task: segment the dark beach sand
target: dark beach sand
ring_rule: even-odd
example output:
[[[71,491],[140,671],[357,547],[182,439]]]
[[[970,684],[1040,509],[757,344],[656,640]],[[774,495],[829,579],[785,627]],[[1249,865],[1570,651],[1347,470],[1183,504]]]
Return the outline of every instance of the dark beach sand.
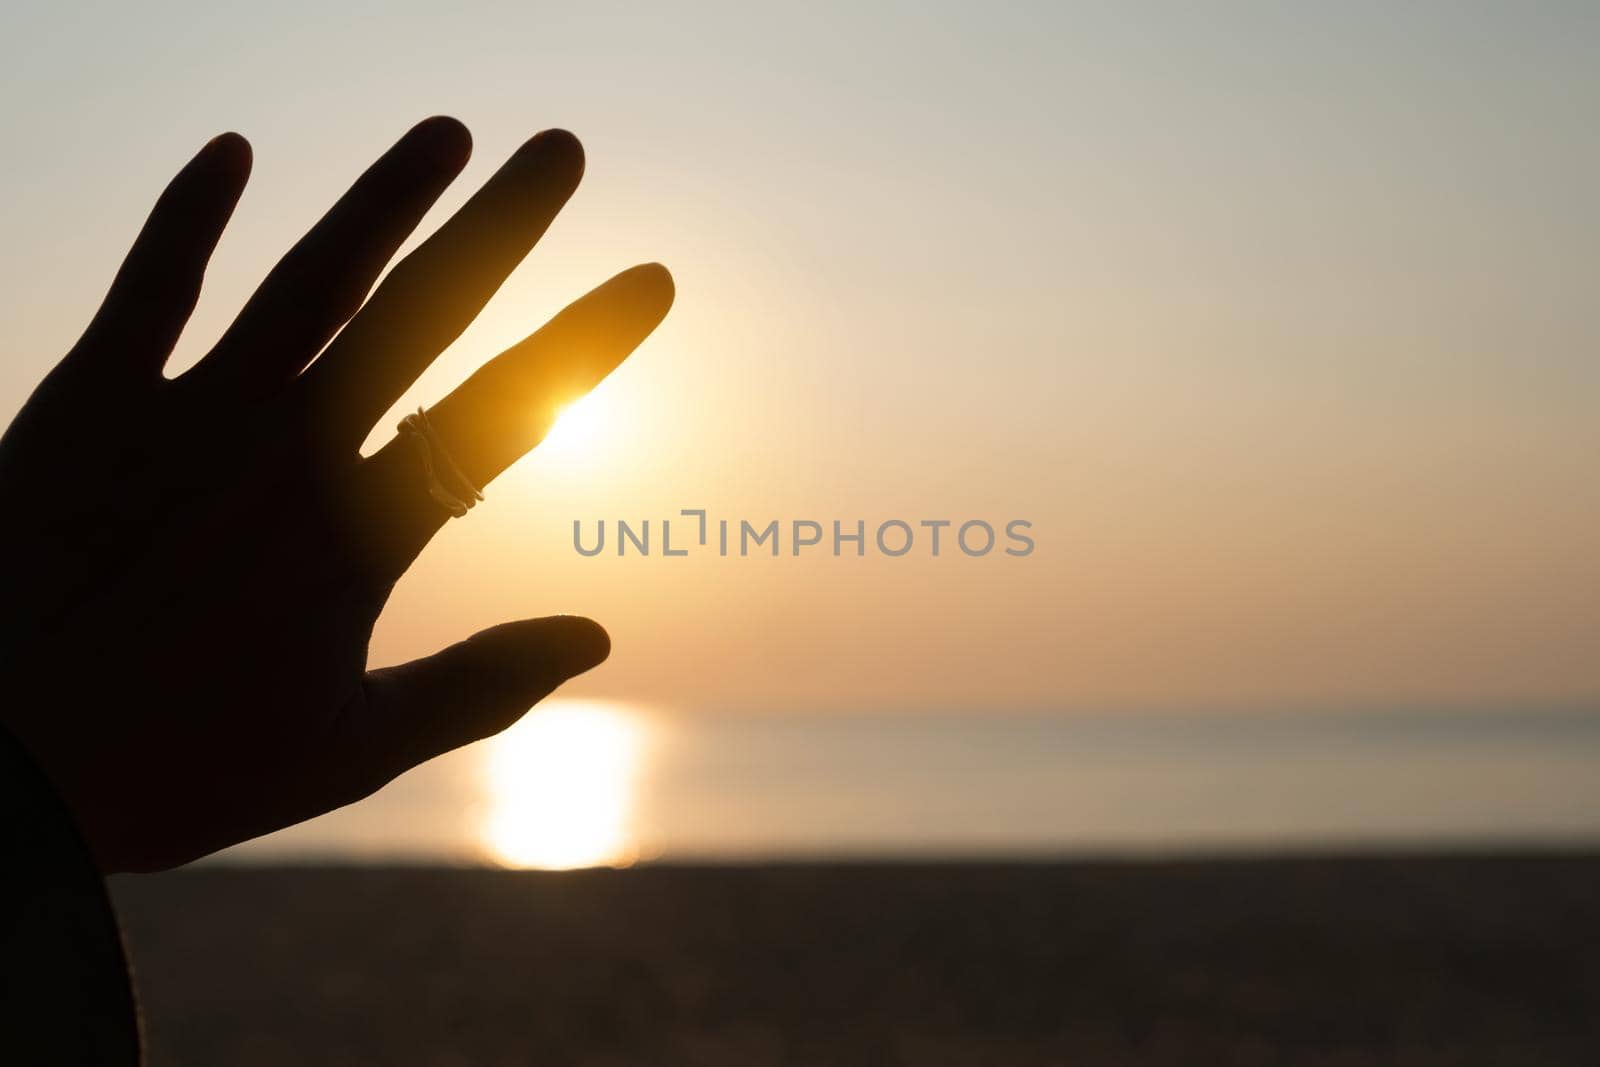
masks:
[[[1307,859],[1221,862],[656,868],[552,874],[433,869],[200,869],[114,882],[135,962],[154,1064],[1267,1064],[1600,1064],[1600,856]]]

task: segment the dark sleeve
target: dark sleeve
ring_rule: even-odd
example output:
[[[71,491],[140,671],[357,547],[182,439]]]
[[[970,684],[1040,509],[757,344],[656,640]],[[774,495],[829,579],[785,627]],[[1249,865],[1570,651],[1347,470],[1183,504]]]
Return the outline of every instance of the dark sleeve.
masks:
[[[4,728],[0,728],[0,1063],[136,1065],[141,1061],[138,1019],[120,935],[103,880],[65,807],[22,747]]]

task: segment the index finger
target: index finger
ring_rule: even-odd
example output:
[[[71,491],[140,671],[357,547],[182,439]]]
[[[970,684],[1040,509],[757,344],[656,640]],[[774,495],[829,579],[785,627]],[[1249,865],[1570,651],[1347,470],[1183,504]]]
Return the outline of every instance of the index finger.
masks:
[[[630,354],[666,316],[676,293],[670,273],[660,264],[646,264],[621,273],[567,307],[540,330],[493,359],[426,414],[439,441],[465,477],[480,489],[537,444],[553,425],[563,406],[591,390]],[[379,557],[376,568],[391,579],[398,576],[450,515],[428,494],[426,474],[408,442],[396,436],[362,465],[359,479],[363,504],[357,535],[368,542],[359,549]]]

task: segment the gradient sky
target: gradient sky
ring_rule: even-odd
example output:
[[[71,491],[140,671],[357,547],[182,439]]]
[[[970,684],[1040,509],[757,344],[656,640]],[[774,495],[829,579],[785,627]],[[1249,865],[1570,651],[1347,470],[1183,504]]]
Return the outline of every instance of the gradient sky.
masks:
[[[8,147],[0,179],[0,411],[8,416],[79,333],[161,185],[209,136],[235,128],[254,143],[256,168],[176,364],[199,357],[271,264],[372,159],[419,117],[449,112],[473,128],[475,159],[423,228],[431,229],[531,131],[562,124],[586,141],[588,178],[545,242],[398,408],[437,399],[473,367],[616,269],[654,258],[673,268],[680,296],[666,324],[593,398],[588,428],[514,467],[466,522],[451,523],[398,590],[373,644],[375,663],[415,656],[500,619],[565,610],[594,615],[614,633],[614,659],[573,691],[686,711],[1480,708],[1600,702],[1600,337],[1595,305],[1600,233],[1600,9],[1584,4],[1326,4],[755,5],[279,4],[8,5],[0,19],[0,131]],[[581,559],[570,548],[572,519],[656,519],[690,506],[735,519],[1030,519],[1038,548],[1030,558]]]

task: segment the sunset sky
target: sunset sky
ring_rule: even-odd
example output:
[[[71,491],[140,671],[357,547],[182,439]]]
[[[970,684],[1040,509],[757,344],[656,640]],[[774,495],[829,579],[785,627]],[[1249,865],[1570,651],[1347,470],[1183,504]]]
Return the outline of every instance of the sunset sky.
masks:
[[[272,264],[375,156],[422,116],[447,112],[474,131],[474,161],[423,226],[430,231],[532,131],[564,125],[586,142],[588,176],[561,218],[472,329],[424,376],[373,438],[617,269],[656,259],[672,268],[679,295],[669,319],[550,443],[489,487],[486,505],[447,528],[398,588],[372,647],[374,664],[409,659],[502,619],[565,611],[594,616],[613,633],[614,656],[571,692],[684,712],[1377,710],[1572,707],[1600,702],[1600,62],[1600,8],[1583,4],[1373,4],[705,5],[369,4],[274,3],[151,14],[136,5],[19,5],[0,36],[6,166],[0,170],[0,411],[7,419],[79,334],[163,183],[212,135],[233,128],[254,144],[255,174],[212,268],[176,366],[198,359]],[[1031,521],[1032,555],[833,557],[827,549],[773,557],[583,558],[572,549],[572,522],[675,518],[683,507],[750,522],[925,520]]]

